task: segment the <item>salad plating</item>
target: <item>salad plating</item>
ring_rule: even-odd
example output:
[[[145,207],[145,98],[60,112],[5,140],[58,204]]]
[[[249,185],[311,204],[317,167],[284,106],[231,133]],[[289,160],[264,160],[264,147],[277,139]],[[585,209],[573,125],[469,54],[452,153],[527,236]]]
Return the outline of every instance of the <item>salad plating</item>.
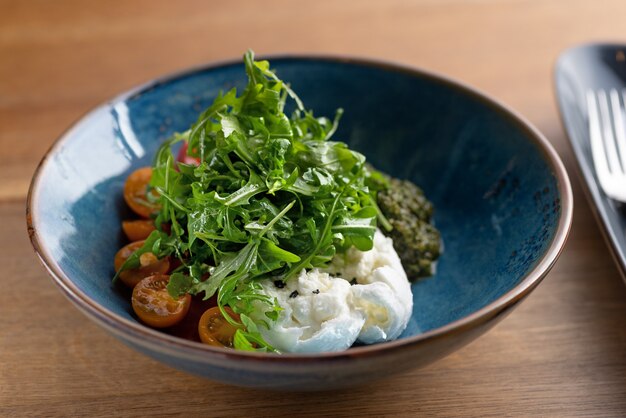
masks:
[[[405,269],[413,278],[430,274],[440,249],[439,234],[430,222],[432,207],[418,187],[409,182],[392,179],[365,164],[365,156],[332,139],[343,111],[338,110],[333,120],[315,116],[270,68],[268,61],[255,61],[251,50],[243,56],[249,84],[239,97],[235,89],[220,95],[189,129],[166,140],[157,152],[153,167],[135,170],[127,180],[123,196],[131,209],[144,219],[123,222],[123,229],[132,243],[121,249],[115,258],[116,277],[133,289],[132,306],[140,320],[153,327],[169,327],[185,319],[194,294],[215,301],[215,306],[203,313],[198,326],[198,337],[207,344],[259,351],[305,351],[346,349],[356,340],[368,343],[396,338],[406,326],[412,303]],[[329,299],[332,292],[344,294],[343,298],[332,297],[332,304],[349,306],[336,315],[352,319],[354,331],[337,342],[315,346],[300,345],[302,334],[308,339],[321,335],[323,328],[335,319],[324,317],[309,325],[302,315],[309,313],[317,302]],[[297,340],[285,343],[271,331],[289,325],[291,331],[296,330]],[[396,325],[394,304],[404,304],[398,315],[407,318]],[[288,99],[296,105],[290,118],[284,111]],[[180,153],[175,158],[172,147],[182,142]],[[403,255],[402,265],[393,247]],[[394,239],[383,237],[378,227]],[[378,250],[383,257],[372,257]],[[358,338],[363,331],[369,338]]]

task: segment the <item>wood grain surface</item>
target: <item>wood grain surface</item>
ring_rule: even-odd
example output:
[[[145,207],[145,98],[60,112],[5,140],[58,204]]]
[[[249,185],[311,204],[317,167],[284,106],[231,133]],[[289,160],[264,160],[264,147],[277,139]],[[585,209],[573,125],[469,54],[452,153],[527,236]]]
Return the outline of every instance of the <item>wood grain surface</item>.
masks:
[[[553,97],[552,67],[560,51],[574,44],[597,40],[626,41],[626,2],[620,0],[598,2],[578,0],[516,0],[262,1],[12,1],[0,0],[0,265],[2,269],[0,295],[0,416],[417,416],[626,416],[626,291],[584,197]],[[576,203],[573,228],[564,253],[540,287],[502,323],[470,345],[431,366],[350,390],[328,393],[277,393],[224,386],[170,369],[127,348],[85,318],[63,298],[36,259],[27,238],[24,215],[26,190],[37,162],[63,130],[93,106],[134,85],[163,74],[208,61],[235,58],[250,46],[258,53],[309,52],[345,54],[390,60],[438,71],[478,87],[519,111],[544,133],[562,156],[573,182]]]

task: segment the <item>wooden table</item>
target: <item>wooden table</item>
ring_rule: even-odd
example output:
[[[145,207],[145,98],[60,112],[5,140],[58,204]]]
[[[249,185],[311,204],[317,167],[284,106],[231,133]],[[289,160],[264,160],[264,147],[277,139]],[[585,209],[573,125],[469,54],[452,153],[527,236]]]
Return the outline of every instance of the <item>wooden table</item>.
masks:
[[[617,272],[584,196],[557,112],[552,87],[552,66],[559,52],[568,46],[593,40],[626,40],[624,0],[597,2],[581,0],[515,0],[311,1],[298,3],[286,1],[174,1],[12,1],[0,0],[0,209],[2,285],[0,292],[0,416],[30,415],[85,416],[141,416],[156,415],[265,416],[326,415],[365,416],[430,414],[439,416],[536,415],[561,416],[585,415],[626,416],[626,289]],[[27,237],[24,216],[25,198],[31,175],[39,159],[62,131],[91,107],[136,84],[162,74],[209,61],[237,57],[250,46],[259,54],[287,52],[328,52],[386,59],[438,71],[477,87],[519,110],[547,136],[563,159],[572,176],[576,205],[572,232],[562,257],[541,286],[509,317],[477,341],[429,367],[355,389],[332,393],[272,393],[221,385],[172,370],[127,348],[81,315],[62,296],[36,260]]]

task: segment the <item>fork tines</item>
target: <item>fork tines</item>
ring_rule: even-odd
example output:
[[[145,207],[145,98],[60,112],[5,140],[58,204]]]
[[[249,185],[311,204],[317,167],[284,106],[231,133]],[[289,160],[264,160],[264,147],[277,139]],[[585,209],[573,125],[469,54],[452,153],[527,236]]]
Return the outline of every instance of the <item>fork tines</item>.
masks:
[[[608,196],[614,199],[626,202],[626,112],[624,104],[626,100],[626,90],[619,92],[615,89],[610,89],[608,95],[603,88],[595,92],[591,90],[587,90],[587,103],[591,149],[597,176],[601,187]]]

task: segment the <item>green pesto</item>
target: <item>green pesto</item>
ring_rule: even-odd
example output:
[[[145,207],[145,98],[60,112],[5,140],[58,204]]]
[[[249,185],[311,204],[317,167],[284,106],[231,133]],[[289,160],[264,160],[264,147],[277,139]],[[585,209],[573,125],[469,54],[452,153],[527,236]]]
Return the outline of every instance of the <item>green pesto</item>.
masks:
[[[413,281],[421,277],[429,276],[434,273],[434,264],[441,252],[441,238],[439,232],[432,223],[433,205],[425,196],[422,190],[411,181],[388,178],[387,187],[383,188],[377,192],[377,203],[381,211],[387,219],[392,227],[391,231],[383,230],[385,234],[393,239],[394,246],[402,262],[404,268],[410,280]]]

